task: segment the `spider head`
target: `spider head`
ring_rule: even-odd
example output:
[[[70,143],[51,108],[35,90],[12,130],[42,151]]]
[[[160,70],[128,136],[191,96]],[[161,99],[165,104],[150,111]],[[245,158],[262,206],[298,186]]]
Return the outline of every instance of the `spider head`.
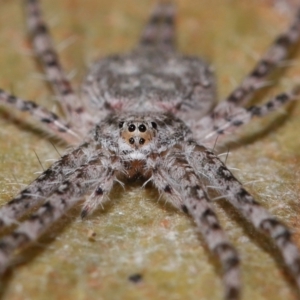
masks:
[[[122,139],[127,145],[136,150],[148,145],[155,136],[157,126],[155,122],[135,121],[131,121],[127,122],[121,122],[119,123],[119,127],[121,131],[120,134]]]

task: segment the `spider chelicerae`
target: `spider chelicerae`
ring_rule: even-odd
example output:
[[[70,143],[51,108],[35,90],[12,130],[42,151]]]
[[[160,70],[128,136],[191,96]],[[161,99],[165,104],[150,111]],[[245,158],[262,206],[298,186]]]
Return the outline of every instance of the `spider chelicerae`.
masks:
[[[300,283],[300,268],[299,251],[292,241],[289,230],[257,203],[214,152],[215,143],[221,144],[225,137],[256,116],[263,116],[297,98],[299,88],[280,94],[261,106],[246,107],[255,91],[265,85],[266,79],[276,66],[285,60],[291,49],[298,43],[300,34],[300,16],[299,12],[289,29],[277,38],[252,71],[232,93],[219,105],[215,104],[215,81],[213,71],[209,65],[200,58],[182,55],[176,52],[174,30],[175,6],[166,2],[158,4],[154,9],[137,45],[131,53],[111,56],[94,63],[83,84],[83,95],[79,97],[74,92],[61,66],[36,0],[26,0],[25,5],[29,29],[35,51],[43,65],[49,81],[59,98],[67,120],[61,119],[53,113],[31,101],[23,100],[4,91],[0,90],[0,100],[3,105],[29,112],[44,128],[74,147],[70,150],[0,210],[0,224],[2,228],[12,225],[34,208],[41,206],[11,233],[0,240],[0,268],[3,273],[8,268],[14,251],[24,247],[35,241],[57,220],[86,196],[81,215],[84,219],[109,199],[108,195],[115,183],[123,184],[126,180],[143,181],[143,186],[151,182],[167,201],[193,218],[210,250],[219,260],[224,270],[223,277],[226,299],[238,299],[240,294],[239,257],[221,227],[215,214],[208,187],[213,188],[239,211],[254,227],[270,236],[278,248],[288,269],[299,287]]]

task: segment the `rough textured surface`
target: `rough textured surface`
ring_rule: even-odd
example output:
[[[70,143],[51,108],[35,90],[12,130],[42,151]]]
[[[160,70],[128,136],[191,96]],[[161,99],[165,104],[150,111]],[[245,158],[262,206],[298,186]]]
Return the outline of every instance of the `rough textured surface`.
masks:
[[[142,190],[137,186],[130,186],[124,191],[118,187],[111,196],[113,204],[106,207],[104,212],[99,211],[86,221],[82,222],[77,218],[78,211],[73,211],[48,234],[34,250],[30,250],[22,257],[26,263],[16,269],[3,281],[1,290],[4,299],[161,299],[220,299],[222,295],[219,270],[212,257],[208,255],[203,242],[197,235],[193,224],[185,215],[161,204],[157,204],[158,194],[150,188]],[[270,6],[270,1],[215,1],[180,1],[178,24],[180,47],[185,53],[203,55],[213,62],[218,74],[220,98],[224,97],[251,68],[253,64],[272,39],[288,22],[288,12],[282,14]],[[299,148],[300,109],[298,103],[289,110],[288,115],[275,115],[263,120],[255,121],[242,132],[240,140],[227,161],[228,165],[240,170],[235,173],[253,195],[272,212],[294,229],[295,239],[299,238],[298,204],[300,163]],[[62,46],[70,41],[74,41],[67,49],[62,51],[63,61],[69,71],[75,66],[78,72],[75,81],[80,81],[88,63],[99,56],[128,49],[133,46],[151,7],[152,1],[85,1],[85,7],[78,1],[65,0],[60,2],[43,1],[45,14],[50,22],[56,43]],[[244,277],[244,299],[296,299],[296,294],[281,267],[280,259],[271,244],[263,237],[259,236],[226,205],[220,201],[218,212],[231,239],[241,254]],[[37,73],[36,65],[28,54],[30,50],[25,37],[22,13],[19,1],[3,1],[1,12],[0,55],[1,59],[0,86],[26,98],[33,99],[51,109],[50,95]],[[0,122],[1,199],[5,202],[15,194],[23,184],[29,183],[41,169],[34,150],[44,165],[48,164],[45,160],[59,157],[50,142],[31,130],[20,130],[19,121],[12,123],[6,112]],[[264,93],[262,99],[290,87],[299,77],[297,65],[285,74],[278,88],[271,89],[269,94]],[[127,278],[136,274],[142,274],[142,279],[137,285]],[[268,125],[268,130],[260,130]]]

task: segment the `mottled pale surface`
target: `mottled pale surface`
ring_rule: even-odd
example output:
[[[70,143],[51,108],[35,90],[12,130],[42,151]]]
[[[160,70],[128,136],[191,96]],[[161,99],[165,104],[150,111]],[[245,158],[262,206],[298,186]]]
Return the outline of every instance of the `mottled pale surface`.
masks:
[[[111,197],[113,203],[103,212],[99,211],[83,223],[77,216],[78,211],[70,212],[64,220],[49,231],[48,235],[33,249],[29,249],[23,257],[25,263],[15,269],[2,281],[1,294],[3,299],[175,299],[222,299],[222,289],[218,265],[208,252],[201,238],[197,234],[191,220],[184,215],[166,206],[157,204],[158,194],[150,188],[126,187],[125,191],[117,187]],[[289,16],[271,8],[271,1],[255,0],[250,1],[218,0],[177,0],[179,7],[179,47],[187,53],[203,55],[213,62],[218,74],[220,98],[224,97],[251,68],[254,62],[276,34],[286,26]],[[244,138],[232,152],[227,161],[228,166],[240,169],[234,172],[260,202],[292,228],[299,245],[300,224],[298,216],[299,211],[300,143],[300,104],[292,106],[287,115],[275,114],[270,118],[253,122],[241,133]],[[71,43],[67,48],[61,51],[63,62],[67,70],[76,74],[75,81],[79,82],[87,67],[96,57],[130,48],[134,43],[153,3],[145,0],[89,0],[83,1],[73,0],[43,1],[45,12],[52,28],[56,43],[61,47]],[[243,261],[244,299],[283,299],[290,300],[296,298],[295,290],[282,269],[282,262],[270,242],[257,234],[229,207],[220,202],[217,206],[218,214],[231,239],[239,251]],[[24,23],[20,1],[12,0],[0,0],[0,86],[26,98],[33,99],[51,109],[55,109],[49,90],[45,87],[30,53],[30,49],[25,37]],[[24,185],[34,179],[41,168],[34,152],[38,154],[44,166],[48,165],[47,159],[56,159],[59,155],[46,138],[12,120],[7,114],[2,114],[0,121],[0,196],[3,203],[11,198]],[[266,97],[290,87],[300,77],[299,54],[294,68],[287,72],[279,87],[270,90]],[[143,281],[136,285],[128,281],[128,276],[136,273],[143,274]],[[96,234],[93,242],[87,237],[93,230]]]

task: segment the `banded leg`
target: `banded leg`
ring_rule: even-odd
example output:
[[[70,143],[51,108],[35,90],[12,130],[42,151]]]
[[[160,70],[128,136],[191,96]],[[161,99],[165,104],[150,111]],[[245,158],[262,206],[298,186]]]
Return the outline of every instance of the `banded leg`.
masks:
[[[70,82],[64,72],[56,52],[54,48],[53,43],[46,24],[43,19],[38,0],[24,0],[27,18],[28,28],[32,38],[33,47],[43,66],[48,79],[57,95],[59,97],[61,106],[69,121],[71,121],[73,126],[77,125],[79,129],[89,121],[85,108],[78,97],[75,94]]]
[[[71,152],[63,156],[48,169],[44,171],[41,175],[30,184],[15,197],[0,208],[0,229],[15,223],[18,219],[26,215],[28,211],[44,203],[49,196],[58,188],[59,184],[65,180],[71,172],[83,164],[87,164],[91,158],[90,153],[95,152],[96,154],[98,150],[90,149],[88,144],[83,144]]]
[[[212,148],[217,138],[218,138],[218,144],[220,141],[220,136],[225,137],[233,133],[241,126],[250,122],[253,117],[257,116],[262,117],[270,113],[279,109],[284,105],[292,101],[297,100],[300,96],[300,87],[298,86],[289,92],[280,94],[276,96],[272,99],[266,103],[260,106],[253,106],[248,108],[238,107],[232,105],[229,110],[227,104],[224,106],[227,106],[227,112],[221,117],[217,115],[214,115],[215,119],[214,120],[213,127],[205,126],[205,117],[199,121],[200,124],[196,124],[195,134],[195,138],[207,147]]]
[[[163,2],[156,5],[142,33],[140,40],[139,46],[143,46],[148,47],[148,46],[157,47],[161,48],[165,50],[175,50],[175,13],[176,15],[175,6],[171,3],[167,2],[163,3]]]
[[[287,58],[292,48],[299,42],[300,38],[300,8],[297,12],[295,19],[290,26],[287,31],[278,36],[250,73],[241,83],[225,100],[230,103],[241,106],[247,104],[248,100],[253,96],[254,92],[265,84],[265,80],[277,66]],[[215,111],[218,111],[218,107],[216,107]]]
[[[191,141],[190,144],[186,149],[187,159],[193,167],[195,171],[200,176],[199,170],[203,171],[209,176],[209,180],[212,185],[218,187],[218,191],[223,194],[225,199],[230,203],[257,229],[270,237],[277,246],[282,256],[286,266],[290,272],[298,286],[300,289],[300,256],[299,251],[295,244],[293,243],[290,232],[287,227],[270,214],[244,189],[242,185],[232,174],[216,155],[205,148]]]
[[[36,213],[30,216],[30,218],[19,226],[13,233],[0,240],[0,273],[3,273],[9,265],[10,259],[15,250],[27,246],[32,242],[36,240],[56,221],[68,210],[76,204],[81,198],[85,194],[95,187],[95,178],[103,179],[104,170],[100,160],[96,157],[87,164],[76,169],[69,178],[62,183],[50,197],[48,201],[40,207]]]
[[[164,17],[162,23],[160,32],[159,47],[160,47],[164,50],[168,50],[173,51],[176,49],[176,38],[175,25],[176,9],[174,5],[170,3],[165,3],[164,6]]]
[[[219,122],[224,122],[229,115],[234,113],[234,111],[238,111],[239,107],[247,104],[249,99],[254,95],[254,92],[265,84],[265,80],[278,65],[287,58],[290,51],[300,40],[300,9],[299,9],[293,22],[287,31],[283,33],[276,39],[251,72],[242,82],[226,99],[216,106],[210,115],[201,119],[196,126],[196,131],[205,133],[200,137],[199,135],[196,140],[201,140],[208,133],[212,132],[217,127]]]
[[[42,127],[46,129],[49,132],[71,144],[79,141],[79,136],[76,132],[71,129],[69,125],[59,118],[57,115],[43,107],[38,105],[34,102],[26,100],[23,100],[0,89],[0,104],[10,107],[18,109],[19,111],[28,112],[37,120],[42,123]]]
[[[234,248],[230,243],[226,235],[221,227],[206,193],[202,189],[197,175],[187,161],[182,151],[175,151],[171,150],[163,159],[161,163],[157,165],[156,172],[153,173],[152,179],[154,184],[162,194],[163,193],[170,202],[192,216],[198,228],[202,234],[211,252],[215,254],[221,263],[223,270],[223,281],[225,288],[225,299],[230,300],[239,299],[241,287],[240,279],[239,260],[238,254]]]
[[[90,215],[96,209],[100,206],[101,206],[108,200],[108,196],[113,186],[114,181],[115,177],[115,172],[110,167],[109,169],[105,171],[100,182],[97,179],[97,183],[98,183],[96,187],[90,196],[85,202],[81,212],[81,218],[83,219]]]

